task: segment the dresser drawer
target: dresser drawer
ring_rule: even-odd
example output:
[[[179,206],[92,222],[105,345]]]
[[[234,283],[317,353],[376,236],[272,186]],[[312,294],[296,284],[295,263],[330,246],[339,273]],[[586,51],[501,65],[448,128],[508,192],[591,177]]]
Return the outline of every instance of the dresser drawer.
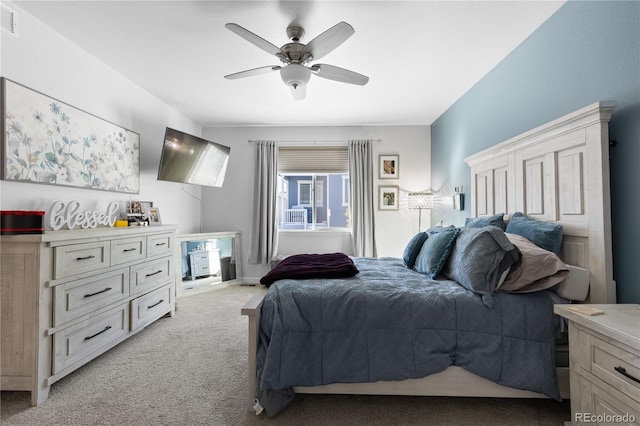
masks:
[[[590,397],[593,410],[587,411],[581,414],[584,420],[593,420],[588,422],[597,425],[610,425],[614,424],[629,425],[640,425],[640,414],[639,405],[624,396],[614,389],[604,390],[592,384]],[[584,418],[588,413],[592,413],[593,418],[589,419]]]
[[[129,290],[131,295],[136,295],[154,288],[166,283],[172,281],[173,277],[172,258],[164,258],[162,259],[145,263],[131,267],[130,286]]]
[[[591,342],[592,347],[591,356],[591,373],[616,389],[636,400],[640,405],[640,383],[625,375],[629,375],[636,379],[640,380],[640,356],[620,347],[615,346],[596,337],[592,337]]]
[[[124,239],[119,239],[111,241],[111,265],[117,265],[144,259],[147,254],[147,250],[146,237],[142,236],[140,237]]]
[[[110,241],[99,242],[85,243],[61,246],[55,248],[55,267],[54,278],[58,279],[86,272],[93,271],[110,266],[111,262]]]
[[[129,294],[129,268],[124,268],[107,273],[66,283],[54,287],[54,305],[53,326],[57,327],[69,321],[125,299]]]
[[[170,311],[173,303],[173,289],[171,285],[167,285],[131,301],[132,312],[131,330],[135,330],[152,322]]]
[[[128,304],[123,304],[113,309],[95,317],[91,317],[84,321],[55,333],[53,337],[54,354],[53,365],[53,374],[57,374],[64,369],[70,367],[88,357],[92,358],[125,338],[129,331],[129,313]]]
[[[169,255],[173,253],[173,238],[171,232],[166,234],[162,234],[154,235],[147,236],[147,257],[154,257],[164,255]]]
[[[194,276],[212,275],[211,269],[209,265],[207,264],[197,264],[195,265],[194,266]]]

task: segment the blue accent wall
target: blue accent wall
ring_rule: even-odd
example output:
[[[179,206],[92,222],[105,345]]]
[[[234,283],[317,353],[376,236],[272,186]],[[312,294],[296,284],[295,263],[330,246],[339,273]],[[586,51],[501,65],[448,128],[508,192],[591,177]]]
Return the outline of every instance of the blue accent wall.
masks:
[[[453,187],[463,185],[466,193],[470,186],[470,170],[464,162],[465,157],[549,121],[597,101],[612,100],[618,102],[610,123],[610,138],[618,143],[610,152],[614,271],[617,288],[618,303],[640,303],[640,282],[637,265],[640,251],[640,222],[637,218],[640,211],[640,1],[568,1],[517,48],[466,93],[432,124],[431,147],[432,187],[444,194],[453,194]],[[431,221],[436,224],[441,219],[460,226],[470,214],[470,207],[461,212],[443,208],[432,212]]]

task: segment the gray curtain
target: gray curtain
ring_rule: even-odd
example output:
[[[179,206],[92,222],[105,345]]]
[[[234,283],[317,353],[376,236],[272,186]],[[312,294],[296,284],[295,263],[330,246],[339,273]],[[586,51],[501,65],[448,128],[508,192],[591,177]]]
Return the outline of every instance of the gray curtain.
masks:
[[[254,170],[254,184],[252,218],[252,224],[250,238],[249,264],[269,264],[276,252],[278,240],[277,217],[277,168],[278,148],[275,141],[256,141],[256,166]]]
[[[374,215],[375,211],[374,194],[374,167],[371,140],[348,140],[349,162],[351,223],[352,243],[355,256],[363,257],[376,257],[375,230]]]

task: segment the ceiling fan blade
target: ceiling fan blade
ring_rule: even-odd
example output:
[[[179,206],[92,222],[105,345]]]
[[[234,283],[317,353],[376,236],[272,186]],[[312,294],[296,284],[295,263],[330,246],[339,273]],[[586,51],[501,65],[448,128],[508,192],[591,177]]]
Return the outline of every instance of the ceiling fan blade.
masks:
[[[369,77],[349,70],[334,66],[325,64],[315,64],[309,68],[319,77],[346,83],[365,86],[369,81]]]
[[[295,87],[293,85],[289,86],[294,100],[296,100],[296,101],[305,99],[306,95],[306,84],[300,84]]]
[[[276,66],[268,66],[251,69],[231,74],[223,76],[224,78],[232,80],[242,78],[263,74],[273,71],[281,70],[280,66],[274,65]]]
[[[341,22],[327,30],[310,41],[302,50],[311,54],[314,60],[319,59],[332,51],[349,38],[355,31],[352,26],[345,22]]]
[[[281,49],[273,44],[248,30],[234,23],[228,23],[224,26],[246,40],[270,54],[275,55],[281,53]]]

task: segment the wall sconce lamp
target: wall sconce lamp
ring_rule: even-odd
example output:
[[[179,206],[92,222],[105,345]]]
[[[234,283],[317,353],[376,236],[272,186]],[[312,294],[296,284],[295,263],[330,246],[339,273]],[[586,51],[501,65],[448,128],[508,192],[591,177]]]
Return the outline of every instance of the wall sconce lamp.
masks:
[[[454,186],[453,205],[453,209],[456,210],[464,210],[464,194],[462,190],[462,186],[456,186],[455,188]]]
[[[420,232],[421,228],[421,214],[423,209],[432,209],[434,205],[434,198],[433,193],[427,192],[423,193],[408,193],[408,209],[419,209],[419,227],[418,231]]]

